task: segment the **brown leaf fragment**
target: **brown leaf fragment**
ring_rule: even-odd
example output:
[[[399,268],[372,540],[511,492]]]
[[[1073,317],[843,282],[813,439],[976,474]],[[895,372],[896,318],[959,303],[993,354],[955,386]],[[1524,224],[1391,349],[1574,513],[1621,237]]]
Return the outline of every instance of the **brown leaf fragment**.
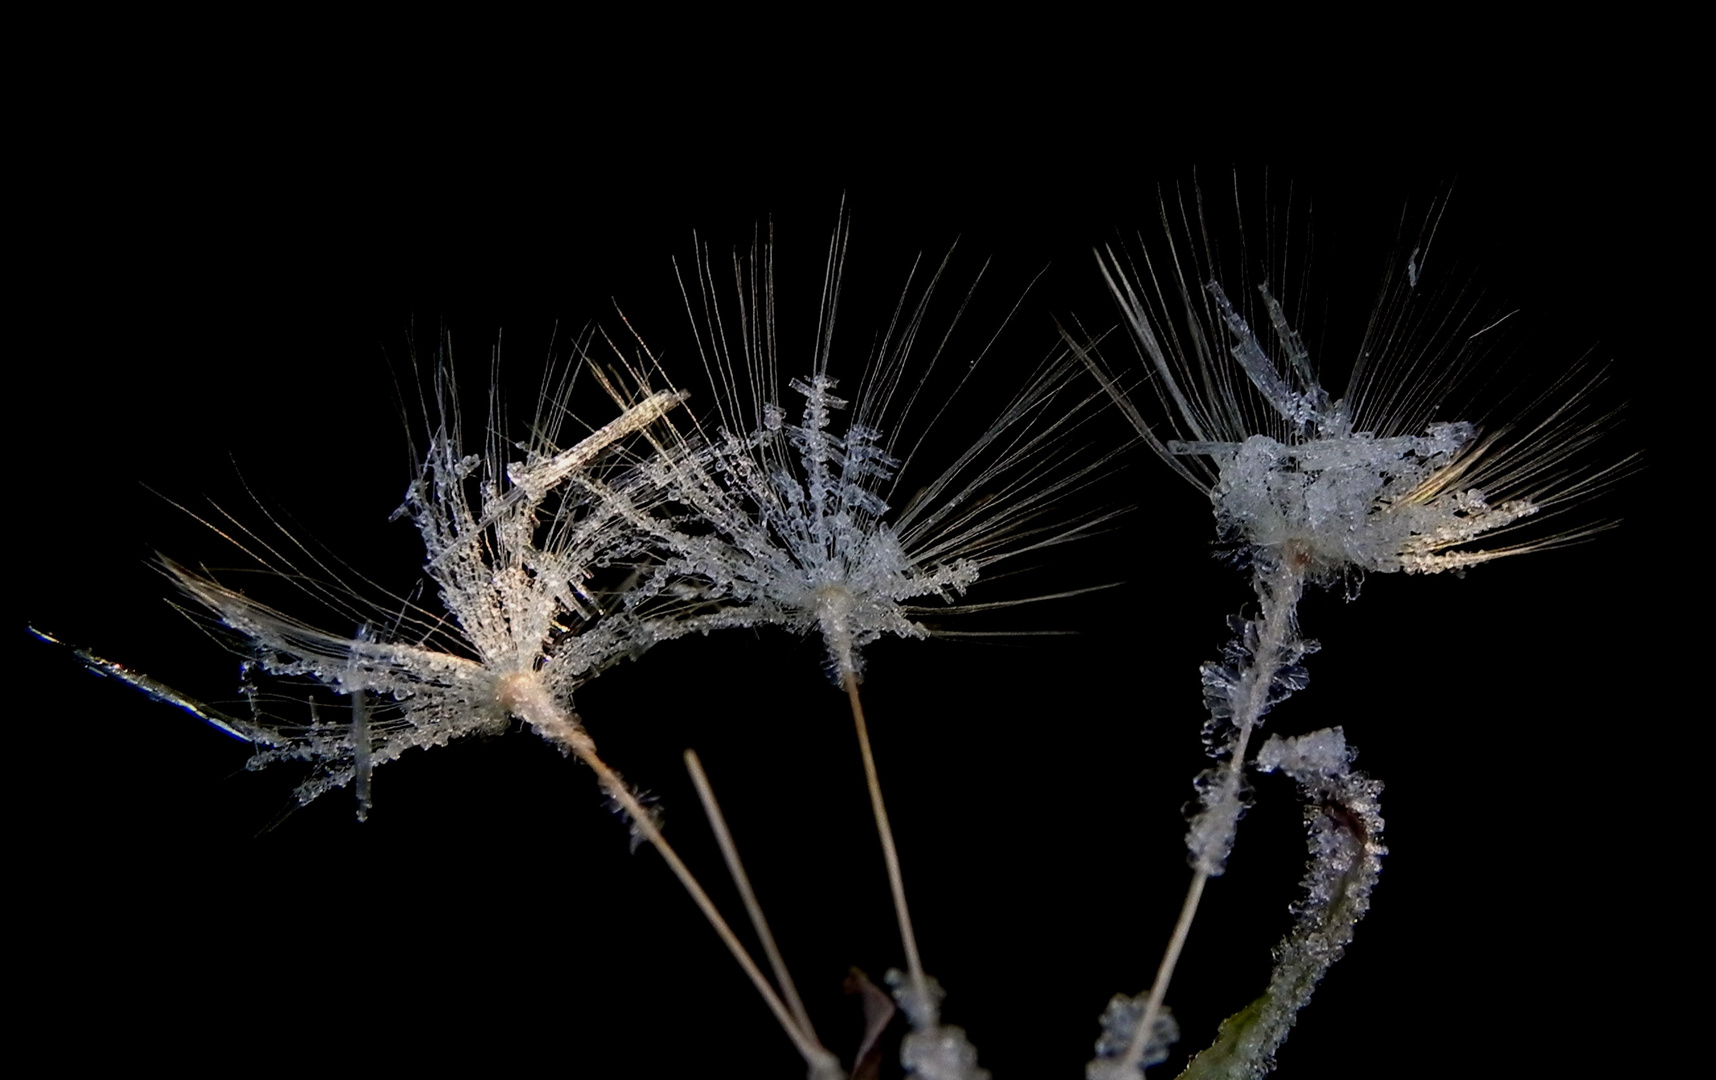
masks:
[[[897,1008],[891,996],[874,984],[863,971],[853,966],[844,981],[845,994],[858,996],[864,1013],[865,1029],[852,1069],[851,1080],[879,1080],[882,1060],[881,1037],[897,1012]]]

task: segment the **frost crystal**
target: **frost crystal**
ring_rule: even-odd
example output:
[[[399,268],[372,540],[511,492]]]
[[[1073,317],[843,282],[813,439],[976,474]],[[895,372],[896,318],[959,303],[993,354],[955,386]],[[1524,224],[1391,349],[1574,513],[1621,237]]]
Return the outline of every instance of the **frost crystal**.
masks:
[[[1250,802],[1250,791],[1241,774],[1225,765],[1205,769],[1193,782],[1197,797],[1186,809],[1189,828],[1186,839],[1191,864],[1209,876],[1220,876],[1232,851],[1238,824]]]
[[[885,978],[912,1029],[902,1041],[901,1062],[909,1074],[928,1080],[989,1080],[991,1073],[977,1065],[977,1052],[961,1027],[940,1025],[938,1007],[946,994],[933,977],[925,976],[926,993],[922,996],[911,988],[911,981],[905,973],[896,969],[886,972]]]
[[[1272,1069],[1274,1051],[1284,1042],[1299,1010],[1309,1001],[1317,983],[1352,941],[1355,924],[1366,915],[1387,848],[1382,844],[1381,783],[1349,768],[1353,755],[1339,726],[1288,739],[1273,735],[1260,750],[1257,763],[1265,773],[1279,768],[1298,783],[1307,802],[1305,814],[1310,858],[1302,883],[1305,893],[1290,909],[1296,920],[1292,931],[1274,950],[1275,967],[1257,1018],[1247,1037],[1257,1077]]]
[[[1294,611],[1303,585],[1302,569],[1289,562],[1264,565],[1255,582],[1261,604],[1255,617],[1229,619],[1237,636],[1225,646],[1221,660],[1204,664],[1200,669],[1209,716],[1202,730],[1206,753],[1222,763],[1202,773],[1195,782],[1198,799],[1187,807],[1189,825],[1187,844],[1193,866],[1206,876],[1222,875],[1250,794],[1241,769],[1249,736],[1272,708],[1308,683],[1308,675],[1300,661],[1319,647],[1299,634]]]
[[[1353,755],[1346,742],[1342,728],[1336,727],[1288,738],[1273,734],[1260,748],[1255,763],[1259,771],[1266,773],[1281,771],[1303,784],[1312,784],[1347,773]]]
[[[1148,992],[1134,997],[1118,993],[1111,998],[1101,1018],[1102,1033],[1095,1045],[1096,1058],[1086,1064],[1086,1080],[1135,1080],[1142,1075],[1145,1067],[1159,1063],[1167,1058],[1171,1045],[1179,1039],[1178,1026],[1170,1011],[1165,1008],[1159,1010],[1152,1025],[1153,1030],[1145,1042],[1142,1055],[1135,1064],[1123,1070],[1125,1056],[1136,1036],[1146,1008]]]

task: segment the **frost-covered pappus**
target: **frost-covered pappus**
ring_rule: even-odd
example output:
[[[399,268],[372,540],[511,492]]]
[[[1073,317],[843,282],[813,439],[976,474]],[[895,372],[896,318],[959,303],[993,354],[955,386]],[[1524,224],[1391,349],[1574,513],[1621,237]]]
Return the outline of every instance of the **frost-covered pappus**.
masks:
[[[1524,520],[1587,497],[1612,480],[1623,464],[1588,461],[1582,454],[1614,417],[1592,411],[1587,389],[1600,375],[1573,370],[1524,409],[1483,430],[1496,416],[1445,416],[1467,382],[1493,363],[1492,334],[1508,315],[1447,298],[1420,277],[1431,254],[1440,204],[1432,209],[1404,270],[1387,275],[1340,396],[1330,394],[1284,303],[1249,269],[1232,285],[1196,244],[1178,237],[1189,211],[1184,203],[1163,204],[1170,238],[1163,254],[1141,248],[1135,261],[1111,248],[1099,262],[1154,393],[1166,407],[1164,420],[1150,419],[1122,388],[1125,378],[1087,352],[1092,369],[1109,389],[1148,446],[1180,475],[1210,495],[1222,537],[1260,554],[1293,551],[1318,574],[1355,572],[1437,572],[1584,539],[1590,531],[1576,528],[1498,547],[1473,546],[1508,532]]]
[[[566,448],[555,446],[566,412],[556,400],[541,410],[535,443],[523,461],[510,463],[494,422],[484,455],[464,453],[451,369],[437,373],[438,416],[420,473],[395,516],[411,518],[424,541],[426,573],[437,587],[444,617],[411,603],[394,612],[371,611],[353,638],[318,629],[168,560],[162,566],[180,587],[247,642],[257,666],[273,675],[311,678],[352,700],[352,723],[284,726],[259,717],[229,724],[258,747],[253,767],[283,760],[309,760],[316,770],[296,793],[301,803],[356,780],[361,816],[368,811],[370,771],[413,747],[439,746],[466,734],[503,730],[514,715],[526,719],[555,742],[577,725],[571,710],[576,685],[643,646],[636,625],[588,590],[592,576],[641,556],[634,503],[620,445],[680,403],[685,395],[667,390],[644,394],[613,420]],[[315,593],[362,617],[352,601],[323,586]]]
[[[973,443],[949,460],[923,462],[925,433],[950,411],[967,407],[957,396],[1002,328],[968,329],[957,318],[971,296],[942,296],[950,255],[926,271],[919,257],[894,308],[878,326],[860,323],[873,337],[836,333],[849,232],[843,220],[829,245],[814,339],[782,344],[777,337],[773,242],[758,240],[725,263],[704,246],[679,275],[705,373],[714,393],[714,411],[642,466],[665,500],[683,511],[659,516],[660,582],[672,581],[681,604],[653,607],[655,631],[664,636],[770,624],[823,637],[834,682],[861,669],[861,648],[887,635],[922,639],[928,631],[914,616],[926,610],[958,614],[957,601],[994,563],[1077,538],[1091,529],[1100,517],[1065,500],[1100,474],[1105,455],[1080,446],[1093,395],[1072,381],[1079,365],[1061,349],[1023,379],[999,374],[1020,387]],[[932,401],[925,388],[950,350],[965,373],[950,397]],[[844,398],[835,352],[845,353],[856,394]]]

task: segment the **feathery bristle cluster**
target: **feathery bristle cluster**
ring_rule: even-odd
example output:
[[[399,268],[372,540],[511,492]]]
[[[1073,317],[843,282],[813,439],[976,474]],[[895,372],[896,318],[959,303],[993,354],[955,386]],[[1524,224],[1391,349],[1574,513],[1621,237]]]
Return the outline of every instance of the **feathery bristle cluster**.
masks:
[[[380,616],[350,638],[313,627],[169,561],[163,567],[182,589],[245,639],[257,665],[272,675],[308,677],[353,700],[352,724],[279,724],[259,716],[235,729],[259,747],[252,768],[280,760],[312,760],[317,770],[296,792],[301,803],[355,780],[364,791],[369,771],[413,747],[439,746],[466,734],[504,730],[515,710],[509,706],[521,678],[568,705],[578,683],[640,647],[638,627],[623,617],[604,618],[604,603],[585,586],[596,570],[642,555],[633,520],[640,510],[626,483],[581,486],[548,510],[543,503],[556,484],[581,471],[588,480],[609,466],[618,446],[684,398],[668,391],[650,395],[571,448],[509,472],[496,444],[486,456],[462,453],[450,379],[441,384],[442,423],[432,435],[424,465],[396,516],[409,515],[424,541],[427,574],[436,582],[448,619],[411,607],[402,616]]]
[[[1201,345],[1226,337],[1229,354],[1250,388],[1210,371],[1189,387],[1179,379],[1194,360],[1171,362],[1134,286],[1111,270],[1109,280],[1134,336],[1187,438],[1163,439],[1122,394],[1114,377],[1087,354],[1087,362],[1121,402],[1146,442],[1179,471],[1210,494],[1222,537],[1257,551],[1292,552],[1319,572],[1365,571],[1429,573],[1458,568],[1563,541],[1567,536],[1493,550],[1468,546],[1587,490],[1601,477],[1558,474],[1555,467],[1588,441],[1595,424],[1561,414],[1561,420],[1510,446],[1480,436],[1470,421],[1436,421],[1410,432],[1411,420],[1379,415],[1372,429],[1357,430],[1350,402],[1363,391],[1356,386],[1343,398],[1333,399],[1314,375],[1309,355],[1266,286],[1257,287],[1282,359],[1272,357],[1217,282],[1206,285],[1220,326],[1200,326],[1193,336]],[[1419,410],[1418,395],[1409,390],[1396,395]],[[1188,457],[1209,462],[1207,472],[1182,463]],[[1265,406],[1261,414],[1241,398],[1252,394]]]
[[[1253,554],[1292,552],[1320,577],[1353,571],[1433,573],[1585,539],[1595,529],[1539,530],[1534,537],[1501,546],[1477,546],[1593,494],[1625,472],[1632,460],[1592,466],[1583,453],[1615,418],[1590,409],[1599,371],[1581,386],[1576,370],[1493,431],[1481,431],[1474,416],[1446,415],[1462,382],[1489,364],[1486,352],[1499,319],[1485,320],[1473,304],[1448,304],[1422,281],[1422,253],[1433,230],[1435,212],[1405,272],[1385,278],[1342,395],[1328,391],[1297,328],[1266,282],[1229,297],[1220,277],[1255,269],[1219,266],[1196,240],[1177,240],[1170,226],[1166,262],[1141,252],[1139,270],[1111,249],[1098,261],[1167,423],[1149,417],[1092,346],[1080,354],[1144,440],[1173,470],[1211,496],[1223,540]],[[1182,226],[1189,236],[1202,232],[1202,222]]]
[[[846,236],[842,226],[830,247],[817,342],[808,373],[787,383],[801,401],[794,409],[780,399],[772,309],[773,265],[766,244],[734,264],[737,306],[716,285],[715,263],[707,249],[700,250],[688,298],[706,372],[717,393],[717,423],[671,434],[639,471],[678,515],[673,526],[656,529],[656,584],[673,602],[649,606],[651,632],[662,638],[771,624],[822,636],[833,681],[860,671],[861,648],[885,636],[923,638],[929,631],[914,618],[928,599],[948,610],[989,564],[1081,536],[1099,520],[1087,511],[1052,516],[1047,511],[1102,471],[1102,456],[1082,454],[1072,440],[1100,396],[1071,389],[1078,365],[1065,353],[1046,360],[966,451],[900,508],[894,506],[899,479],[917,447],[900,444],[948,342],[948,330],[928,350],[920,346],[946,262],[914,297],[911,281],[871,356],[855,403],[837,395],[830,362]]]

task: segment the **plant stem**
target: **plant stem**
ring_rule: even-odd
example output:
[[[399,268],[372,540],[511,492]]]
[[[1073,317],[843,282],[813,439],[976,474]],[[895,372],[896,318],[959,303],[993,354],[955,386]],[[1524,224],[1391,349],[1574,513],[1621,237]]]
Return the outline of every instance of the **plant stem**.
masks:
[[[1253,730],[1269,706],[1269,692],[1297,635],[1295,622],[1296,604],[1302,593],[1307,562],[1302,553],[1291,547],[1277,556],[1273,566],[1256,577],[1255,587],[1260,606],[1258,640],[1233,696],[1233,722],[1235,731],[1221,784],[1235,792],[1242,778],[1246,750]],[[1132,1068],[1142,1069],[1141,1062],[1161,1011],[1166,992],[1184,946],[1210,874],[1199,859],[1178,919],[1157,971],[1145,1009],[1116,1074],[1129,1075]]]
[[[531,675],[516,675],[508,679],[498,695],[507,709],[592,769],[605,792],[614,799],[640,833],[656,848],[750,980],[814,1073],[838,1067],[836,1060],[808,1030],[802,1030],[694,876],[660,831],[648,809],[643,806],[623,779],[597,755],[595,743],[575,717],[562,712]]]
[[[712,788],[695,751],[687,749],[684,756],[685,761],[736,886],[746,907],[775,975],[777,983],[802,1031],[812,1039],[816,1038],[813,1026],[777,946],[760,904],[756,897]]]
[[[934,1004],[930,999],[905,896],[899,858],[881,790],[855,674],[850,665],[845,665],[844,682],[853,716],[875,818],[881,841],[913,992],[926,1008]]]

